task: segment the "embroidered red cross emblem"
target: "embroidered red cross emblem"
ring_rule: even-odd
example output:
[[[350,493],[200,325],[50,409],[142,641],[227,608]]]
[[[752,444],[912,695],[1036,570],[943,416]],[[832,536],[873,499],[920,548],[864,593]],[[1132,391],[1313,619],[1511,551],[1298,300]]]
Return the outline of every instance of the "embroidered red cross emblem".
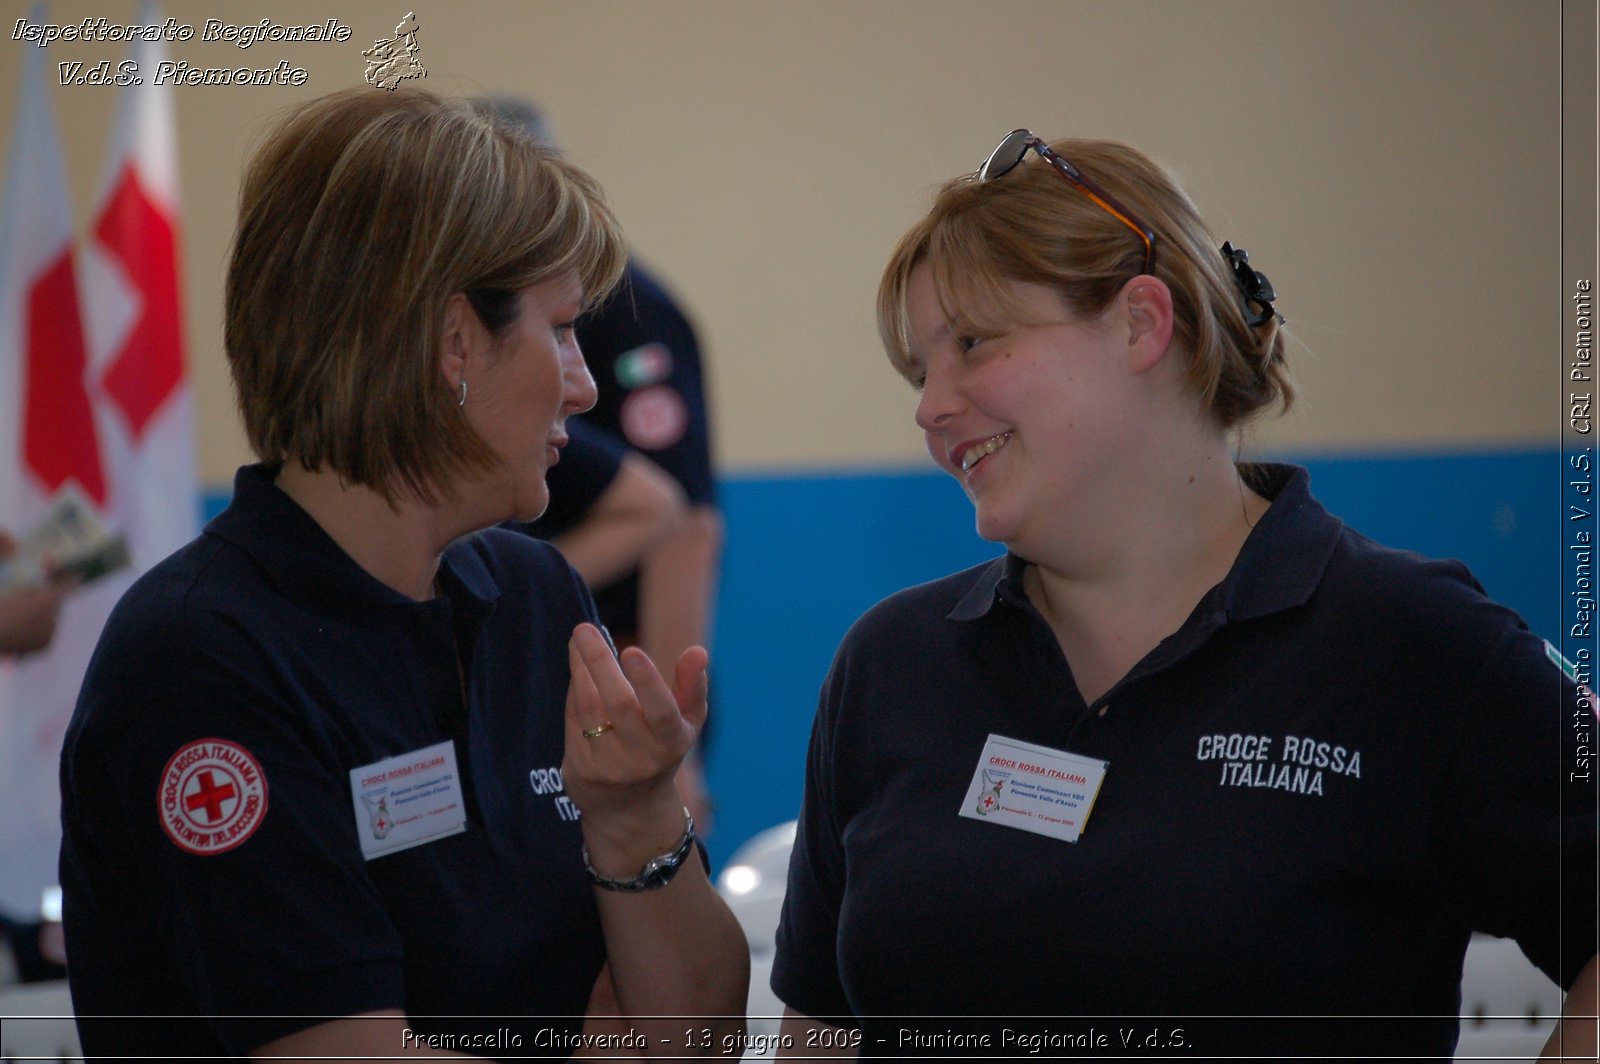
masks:
[[[191,812],[204,806],[207,822],[215,822],[221,818],[223,802],[236,798],[237,790],[231,782],[215,783],[211,769],[206,769],[197,774],[196,779],[199,789],[185,798],[185,808]]]
[[[246,748],[224,739],[202,739],[185,745],[174,754],[162,771],[157,800],[161,826],[171,841],[181,849],[200,856],[227,852],[244,843],[258,829],[267,810],[268,797],[267,784],[261,765]]]

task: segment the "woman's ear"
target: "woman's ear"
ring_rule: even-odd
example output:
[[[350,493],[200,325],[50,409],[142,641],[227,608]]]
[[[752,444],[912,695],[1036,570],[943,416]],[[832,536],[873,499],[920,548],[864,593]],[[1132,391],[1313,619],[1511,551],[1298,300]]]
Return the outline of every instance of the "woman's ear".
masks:
[[[468,363],[475,339],[474,327],[481,332],[482,327],[464,293],[454,293],[446,302],[439,358],[441,371],[451,394],[459,393],[461,382],[468,376]]]
[[[1172,293],[1163,281],[1151,275],[1139,275],[1127,282],[1119,296],[1127,327],[1128,344],[1133,361],[1131,367],[1135,373],[1142,373],[1158,365],[1170,346],[1173,327]]]

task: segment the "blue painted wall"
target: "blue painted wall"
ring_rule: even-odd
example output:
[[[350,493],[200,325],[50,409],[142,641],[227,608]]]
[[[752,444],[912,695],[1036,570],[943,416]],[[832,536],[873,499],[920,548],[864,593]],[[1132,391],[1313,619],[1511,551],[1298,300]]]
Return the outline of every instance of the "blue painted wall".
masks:
[[[898,588],[937,577],[997,555],[998,548],[975,537],[970,506],[956,485],[941,473],[928,472],[731,475],[719,485],[729,531],[712,658],[716,722],[708,769],[719,812],[709,846],[719,866],[748,836],[795,815],[801,795],[804,753],[816,695],[839,639],[860,612]],[[1491,595],[1521,612],[1533,629],[1554,639],[1564,600],[1561,592],[1563,460],[1555,449],[1487,453],[1284,457],[1310,467],[1314,493],[1349,525],[1384,543],[1466,562]],[[226,493],[207,497],[208,517],[226,504]]]

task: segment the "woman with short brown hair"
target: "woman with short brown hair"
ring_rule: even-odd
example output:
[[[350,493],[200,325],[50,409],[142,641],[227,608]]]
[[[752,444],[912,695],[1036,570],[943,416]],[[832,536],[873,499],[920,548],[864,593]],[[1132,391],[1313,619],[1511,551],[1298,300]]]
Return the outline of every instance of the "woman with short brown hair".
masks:
[[[710,885],[672,778],[705,718],[705,651],[687,650],[667,682],[638,650],[613,656],[582,583],[550,546],[491,526],[537,515],[549,500],[543,477],[566,441],[565,420],[594,403],[594,384],[572,337],[572,320],[611,289],[625,262],[623,237],[593,180],[511,129],[427,93],[364,91],[327,96],[290,112],[247,169],[227,293],[227,352],[248,436],[262,462],[240,471],[232,504],[198,539],[138,581],[108,622],[65,743],[63,881],[72,988],[87,1052],[173,1056],[431,1055],[455,1049],[505,1054],[662,1049],[662,1027],[608,1027],[598,1013],[708,1016],[708,1027],[734,1033],[744,1000],[748,957],[737,925]]]

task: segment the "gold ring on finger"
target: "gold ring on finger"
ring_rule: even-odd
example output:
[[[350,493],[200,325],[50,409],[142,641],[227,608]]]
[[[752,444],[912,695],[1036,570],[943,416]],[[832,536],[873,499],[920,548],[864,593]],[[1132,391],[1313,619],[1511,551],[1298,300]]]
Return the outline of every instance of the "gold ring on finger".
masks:
[[[611,721],[606,721],[593,728],[585,728],[582,733],[586,739],[593,740],[610,731],[614,730],[614,725]]]

